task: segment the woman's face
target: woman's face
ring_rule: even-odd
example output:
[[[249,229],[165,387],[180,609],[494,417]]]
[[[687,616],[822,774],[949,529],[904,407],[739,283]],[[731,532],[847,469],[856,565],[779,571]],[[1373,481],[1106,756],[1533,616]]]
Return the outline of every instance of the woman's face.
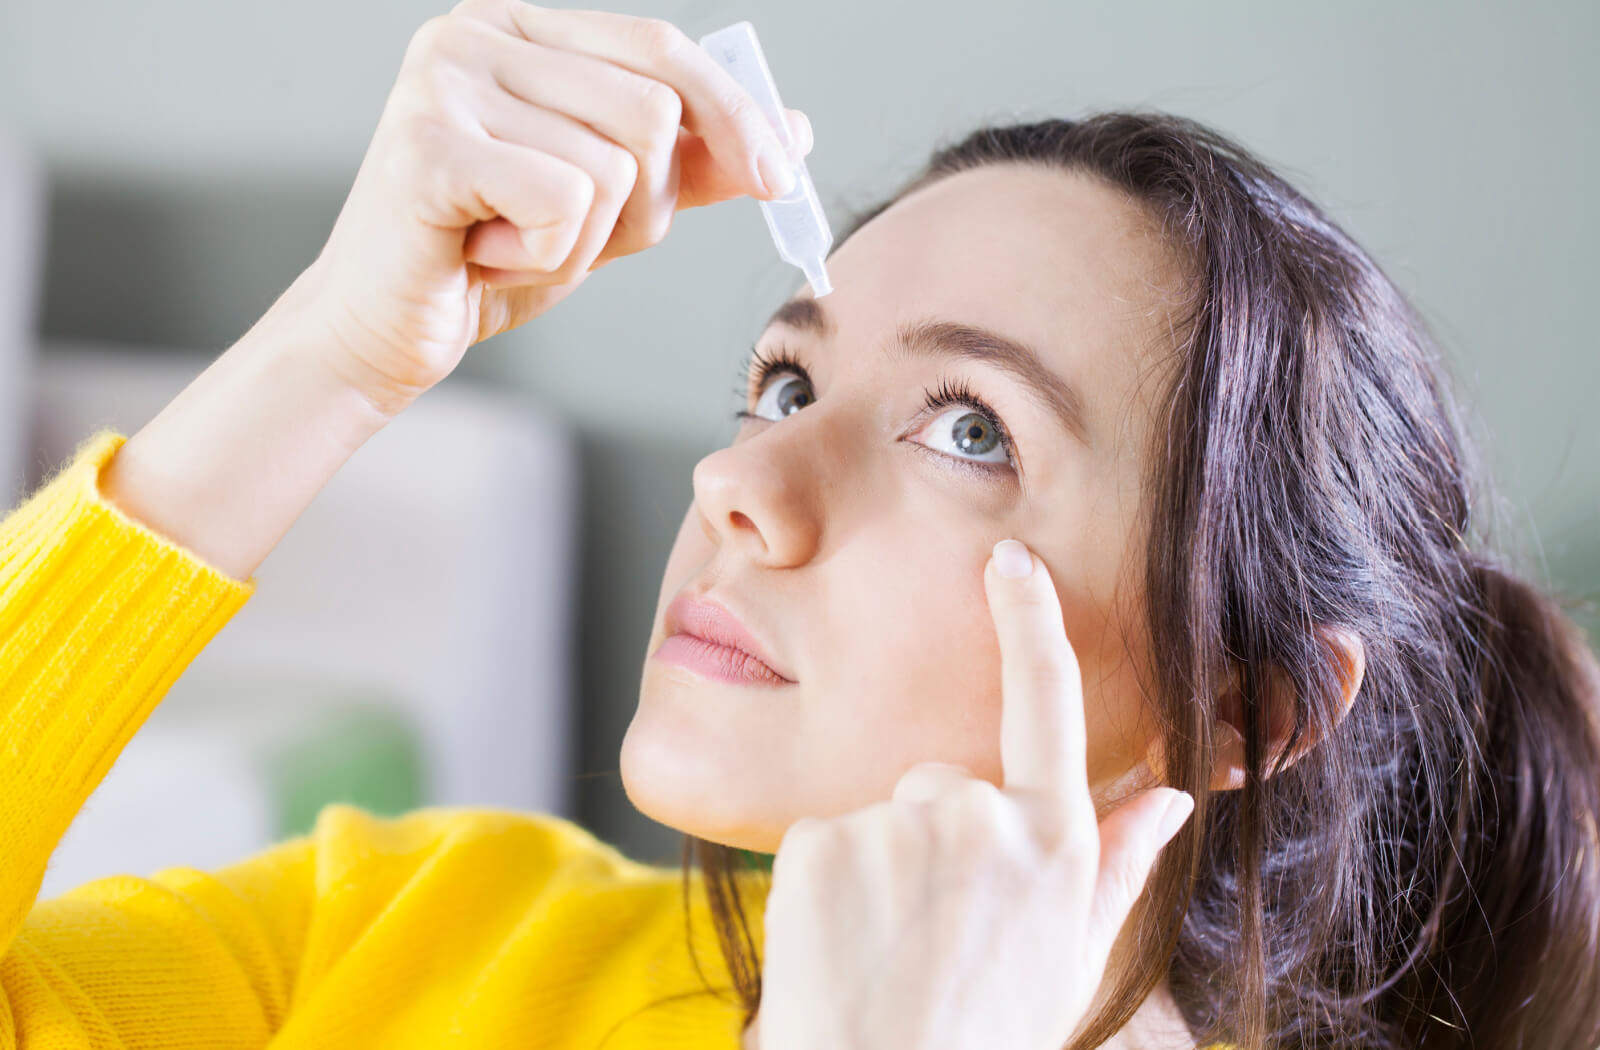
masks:
[[[924,760],[956,763],[1001,786],[999,654],[981,577],[993,544],[1020,538],[1049,566],[1083,673],[1091,787],[1104,804],[1154,777],[1156,736],[1138,685],[1147,649],[1141,624],[1142,487],[1159,363],[1173,351],[1185,273],[1147,214],[1122,194],[1088,176],[1007,164],[945,178],[898,201],[852,236],[829,260],[834,292],[818,301],[803,292],[780,310],[761,337],[745,420],[733,444],[704,458],[693,471],[694,496],[666,566],[635,714],[622,746],[621,771],[630,800],[646,815],[696,836],[769,853],[799,817],[835,815],[888,798],[902,772]],[[727,633],[730,618],[747,634],[732,647]]]

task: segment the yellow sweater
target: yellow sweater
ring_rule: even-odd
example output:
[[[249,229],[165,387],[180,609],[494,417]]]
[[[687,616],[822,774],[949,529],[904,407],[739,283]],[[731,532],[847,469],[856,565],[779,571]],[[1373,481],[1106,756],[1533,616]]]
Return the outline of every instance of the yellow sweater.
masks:
[[[680,872],[635,863],[573,824],[550,816],[436,807],[385,820],[346,805],[325,808],[313,831],[211,874],[187,868],[98,880],[48,902],[34,903],[48,859],[76,813],[179,674],[252,594],[255,581],[234,580],[122,513],[99,493],[99,471],[125,439],[104,430],[84,441],[71,461],[0,525],[0,999],[0,1048],[422,1048],[609,1050],[738,1048],[740,1019],[699,880],[693,881],[687,916],[701,970],[722,997],[707,993],[689,951]],[[762,880],[751,880],[746,912],[760,938]]]

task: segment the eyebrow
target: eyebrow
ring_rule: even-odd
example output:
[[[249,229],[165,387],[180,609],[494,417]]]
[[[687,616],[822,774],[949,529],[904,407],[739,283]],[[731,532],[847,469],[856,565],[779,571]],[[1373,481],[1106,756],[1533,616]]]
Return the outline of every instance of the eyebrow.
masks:
[[[929,319],[900,325],[891,347],[899,353],[938,358],[981,361],[995,366],[1017,378],[1077,438],[1088,445],[1089,439],[1083,403],[1078,391],[1048,368],[1035,348],[988,328],[945,320]],[[798,297],[784,302],[769,319],[768,326],[776,324],[819,337],[830,337],[835,330],[824,309],[814,298]]]

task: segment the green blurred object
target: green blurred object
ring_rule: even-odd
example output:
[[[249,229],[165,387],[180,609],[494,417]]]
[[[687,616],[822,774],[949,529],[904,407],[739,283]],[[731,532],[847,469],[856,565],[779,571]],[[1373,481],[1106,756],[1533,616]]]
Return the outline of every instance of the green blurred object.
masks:
[[[411,722],[395,709],[376,706],[331,708],[325,720],[273,749],[265,767],[276,812],[278,835],[288,837],[308,833],[322,807],[335,802],[349,803],[378,815],[397,815],[420,806],[425,796],[425,767],[421,743]]]
[[[770,873],[772,869],[773,855],[746,850],[737,851],[742,855],[746,864],[752,868],[765,871]]]

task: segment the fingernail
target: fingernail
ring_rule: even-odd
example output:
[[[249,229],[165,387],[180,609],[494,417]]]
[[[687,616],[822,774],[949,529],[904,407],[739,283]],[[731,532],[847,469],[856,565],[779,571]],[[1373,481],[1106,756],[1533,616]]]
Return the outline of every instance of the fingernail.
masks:
[[[1012,539],[1001,540],[994,546],[992,555],[998,574],[1005,577],[1020,578],[1029,576],[1033,570],[1033,558],[1027,547],[1020,542]]]
[[[769,192],[777,197],[786,194],[793,188],[796,177],[793,168],[782,147],[774,141],[763,147],[758,159],[758,167],[763,181]]]
[[[1186,792],[1177,791],[1173,795],[1162,815],[1158,828],[1158,835],[1161,842],[1165,843],[1180,829],[1193,811],[1194,803],[1193,797]]]

